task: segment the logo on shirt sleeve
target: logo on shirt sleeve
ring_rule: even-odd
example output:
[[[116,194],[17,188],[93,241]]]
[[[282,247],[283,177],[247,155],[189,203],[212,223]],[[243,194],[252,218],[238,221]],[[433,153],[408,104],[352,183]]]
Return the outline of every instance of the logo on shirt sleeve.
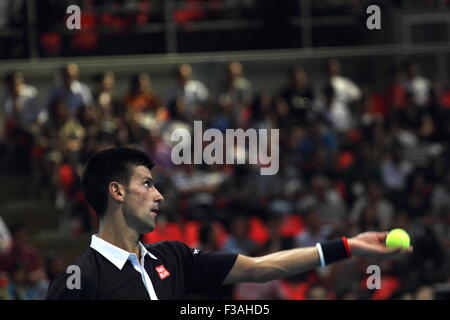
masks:
[[[194,249],[193,254],[197,254],[201,251],[199,249]]]
[[[160,265],[160,266],[155,267],[155,270],[158,272],[159,276],[162,280],[166,278],[170,275],[170,272],[166,269],[164,265]]]

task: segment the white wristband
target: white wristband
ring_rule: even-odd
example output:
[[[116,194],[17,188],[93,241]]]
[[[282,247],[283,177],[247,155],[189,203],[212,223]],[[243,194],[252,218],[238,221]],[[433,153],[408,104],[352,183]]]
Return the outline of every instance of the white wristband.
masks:
[[[325,267],[326,266],[324,258],[322,249],[320,243],[318,243],[317,242],[316,247],[318,251],[321,265],[321,267]]]

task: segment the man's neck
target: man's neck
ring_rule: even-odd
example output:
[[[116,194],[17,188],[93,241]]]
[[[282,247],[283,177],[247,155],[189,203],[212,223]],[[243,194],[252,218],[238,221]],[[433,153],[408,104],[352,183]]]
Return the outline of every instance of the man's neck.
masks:
[[[140,249],[138,244],[140,236],[137,232],[128,228],[122,228],[116,224],[109,223],[105,222],[100,224],[100,229],[97,235],[100,238],[128,252],[137,254],[138,259],[140,256]]]

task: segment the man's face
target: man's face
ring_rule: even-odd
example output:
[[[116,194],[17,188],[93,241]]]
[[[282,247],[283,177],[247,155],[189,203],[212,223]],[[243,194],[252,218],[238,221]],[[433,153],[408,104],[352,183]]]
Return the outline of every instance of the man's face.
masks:
[[[132,228],[136,230],[141,234],[152,232],[155,227],[155,220],[156,220],[159,203],[164,199],[155,186],[149,169],[144,166],[138,166],[134,168],[134,172],[127,187],[123,205],[123,211],[127,224]]]

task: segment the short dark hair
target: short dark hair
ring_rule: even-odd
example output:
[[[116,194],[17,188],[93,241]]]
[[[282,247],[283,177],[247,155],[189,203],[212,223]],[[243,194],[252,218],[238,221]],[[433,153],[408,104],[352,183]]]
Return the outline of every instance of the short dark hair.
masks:
[[[130,148],[120,147],[115,148],[111,148],[95,153],[88,161],[83,173],[82,182],[83,192],[87,201],[100,218],[106,213],[108,200],[108,186],[111,181],[116,181],[122,184],[128,185],[134,168],[141,165],[146,167],[150,170],[154,167],[154,163],[146,154],[139,150]]]

